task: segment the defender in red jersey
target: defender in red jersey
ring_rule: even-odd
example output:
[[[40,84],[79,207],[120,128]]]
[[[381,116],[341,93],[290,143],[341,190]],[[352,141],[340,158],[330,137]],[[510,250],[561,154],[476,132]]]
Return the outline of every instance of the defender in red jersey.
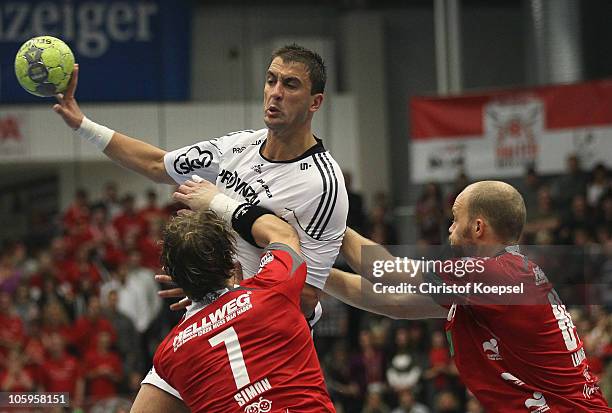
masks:
[[[300,308],[300,295],[306,278],[306,264],[299,254],[299,238],[292,227],[262,208],[241,204],[240,213],[225,215],[233,218],[234,228],[244,237],[266,248],[261,257],[260,268],[255,276],[235,286],[229,281],[235,252],[234,238],[222,219],[211,211],[183,214],[170,222],[165,230],[162,262],[166,271],[194,302],[181,321],[159,346],[154,357],[155,375],[159,381],[144,381],[133,407],[132,412],[186,411],[185,405],[193,412],[219,413],[314,412],[335,412],[326,390],[309,328]],[[187,192],[203,187],[215,195],[219,192],[208,182],[197,184],[189,181],[182,188]],[[192,204],[188,198],[178,198],[191,206],[206,209],[212,197],[204,204]],[[222,217],[231,201],[218,211]],[[224,194],[217,195],[228,200]]]
[[[379,294],[374,291],[372,278],[368,279],[334,269],[326,285],[326,291],[355,306],[396,318],[415,318],[446,317],[450,347],[462,380],[488,412],[611,412],[594,377],[590,372],[582,342],[565,307],[539,267],[533,264],[514,247],[521,235],[526,213],[522,196],[511,186],[502,182],[484,181],[469,185],[457,198],[453,207],[454,222],[449,230],[450,245],[474,248],[477,257],[487,257],[483,262],[482,280],[491,285],[522,286],[524,297],[528,297],[529,305],[524,302],[514,305],[503,300],[487,300],[486,296],[454,296],[454,303],[441,300],[440,294]],[[440,271],[436,273],[417,273],[411,278],[404,273],[384,275],[418,287],[422,283],[435,287],[462,286],[478,281],[470,276],[459,277],[454,273]],[[372,257],[362,257],[362,246],[376,248],[376,244],[349,229],[344,237],[342,252],[353,268],[372,268]],[[393,260],[389,253],[376,252],[376,259]]]

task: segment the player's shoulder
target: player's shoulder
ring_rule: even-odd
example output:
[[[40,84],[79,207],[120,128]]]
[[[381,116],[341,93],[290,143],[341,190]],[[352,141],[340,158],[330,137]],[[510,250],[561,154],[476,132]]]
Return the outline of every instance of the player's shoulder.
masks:
[[[305,195],[316,197],[324,193],[333,192],[346,193],[345,183],[341,168],[331,154],[331,153],[324,149],[319,151],[313,152],[296,163],[294,175],[298,181],[304,181],[309,183],[304,186]]]
[[[249,147],[258,148],[265,139],[267,133],[267,129],[256,130],[248,129],[238,131],[230,132],[218,138],[214,138],[211,142],[217,144],[222,151],[229,154],[233,153],[238,154],[242,152]]]

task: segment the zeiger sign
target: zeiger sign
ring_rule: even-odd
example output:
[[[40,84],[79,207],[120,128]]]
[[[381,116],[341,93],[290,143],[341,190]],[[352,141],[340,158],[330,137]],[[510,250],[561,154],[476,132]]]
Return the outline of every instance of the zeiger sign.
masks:
[[[29,38],[39,35],[51,35],[62,39],[71,47],[82,70],[80,79],[79,100],[180,100],[188,98],[190,34],[190,17],[189,2],[185,0],[170,2],[161,0],[153,1],[91,1],[10,1],[0,3],[0,102],[9,103],[41,100],[32,97],[20,89],[14,77],[13,68],[14,56],[20,45]]]

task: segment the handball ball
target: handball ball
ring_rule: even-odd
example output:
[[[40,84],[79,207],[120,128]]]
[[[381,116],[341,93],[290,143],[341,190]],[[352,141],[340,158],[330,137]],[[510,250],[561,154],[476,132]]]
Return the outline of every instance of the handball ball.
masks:
[[[48,97],[65,91],[70,80],[74,67],[74,56],[71,50],[62,40],[49,36],[39,36],[26,41],[19,50],[15,59],[15,72],[20,85],[28,92],[37,96]]]

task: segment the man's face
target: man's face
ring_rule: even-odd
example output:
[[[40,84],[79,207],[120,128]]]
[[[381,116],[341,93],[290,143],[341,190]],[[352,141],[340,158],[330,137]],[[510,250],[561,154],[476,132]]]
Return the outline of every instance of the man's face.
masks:
[[[452,246],[465,246],[473,244],[473,239],[469,225],[470,223],[467,205],[467,200],[468,200],[466,191],[462,191],[457,197],[452,208],[453,222],[449,229],[449,241]]]
[[[278,56],[271,63],[267,71],[264,92],[264,122],[269,129],[277,131],[286,129],[303,124],[316,109],[311,107],[317,95],[311,96],[311,84],[306,66],[298,62],[285,62]]]

